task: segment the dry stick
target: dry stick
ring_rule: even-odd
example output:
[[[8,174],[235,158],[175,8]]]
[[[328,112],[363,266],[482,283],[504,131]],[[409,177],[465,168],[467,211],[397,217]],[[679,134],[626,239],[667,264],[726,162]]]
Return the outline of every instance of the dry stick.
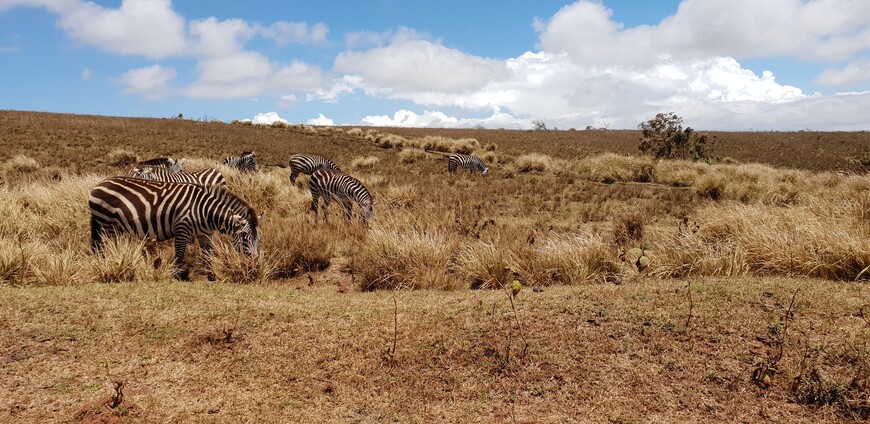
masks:
[[[525,337],[523,329],[521,324],[518,318],[518,316],[513,299],[512,291],[510,289],[506,291],[509,298],[515,321],[519,330],[520,336],[522,340],[524,345],[521,354],[521,359],[524,359],[527,353],[528,347],[528,343]]]
[[[796,300],[796,296],[800,290],[798,287],[793,294],[785,315],[783,321],[783,326],[782,335],[781,339],[778,344],[778,352],[776,358],[777,363],[782,357],[784,353],[784,346],[786,342],[787,338],[788,323],[792,318],[792,314],[793,308]]]
[[[865,322],[869,327],[870,325],[870,318],[866,315],[864,310],[870,306],[870,304],[863,304],[859,309],[859,314],[858,314]]]

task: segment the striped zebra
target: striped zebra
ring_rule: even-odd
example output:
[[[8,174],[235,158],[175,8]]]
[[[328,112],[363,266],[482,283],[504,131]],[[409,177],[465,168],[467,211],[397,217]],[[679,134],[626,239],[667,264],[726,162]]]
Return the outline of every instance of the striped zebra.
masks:
[[[457,168],[465,168],[472,172],[476,170],[480,171],[483,176],[488,176],[489,172],[489,168],[477,157],[472,155],[455,153],[451,154],[430,150],[426,150],[426,152],[445,156],[448,158],[448,171],[453,175],[457,170]]]
[[[291,169],[290,181],[293,185],[300,173],[310,175],[316,170],[320,168],[329,168],[337,171],[341,171],[337,165],[329,159],[325,157],[317,155],[301,154],[292,155],[289,161],[289,165]]]
[[[258,216],[248,203],[221,186],[204,186],[196,184],[161,182],[124,177],[112,177],[101,182],[90,191],[89,201],[92,247],[95,252],[101,250],[104,236],[125,233],[132,233],[141,239],[148,238],[159,240],[175,239],[175,254],[176,270],[173,276],[186,278],[183,268],[186,247],[193,238],[197,238],[208,263],[210,263],[211,237],[214,231],[230,234],[236,248],[251,256],[256,256],[260,236],[258,230]],[[209,279],[215,278],[210,272]]]
[[[368,220],[373,214],[373,199],[364,185],[357,179],[342,172],[326,168],[319,168],[312,173],[309,183],[312,196],[312,202],[310,210],[314,212],[316,220],[318,209],[318,201],[322,196],[323,200],[322,210],[325,220],[327,216],[327,209],[332,200],[338,200],[344,207],[346,219],[350,219],[352,215],[352,203],[357,202],[360,211],[359,215],[364,225],[368,227]]]
[[[243,172],[257,172],[256,156],[254,152],[243,152],[238,156],[231,156],[226,158],[224,162],[225,165],[231,168],[237,169]]]
[[[182,182],[198,184],[209,186],[214,185],[226,185],[226,181],[223,175],[217,169],[211,168],[206,168],[198,171],[190,172],[173,172],[166,168],[160,167],[133,167],[125,173],[125,176],[155,181],[170,182]]]
[[[140,167],[160,167],[165,168],[173,172],[180,172],[183,170],[183,166],[187,159],[181,159],[177,162],[173,159],[169,157],[160,157],[138,162],[133,166]]]

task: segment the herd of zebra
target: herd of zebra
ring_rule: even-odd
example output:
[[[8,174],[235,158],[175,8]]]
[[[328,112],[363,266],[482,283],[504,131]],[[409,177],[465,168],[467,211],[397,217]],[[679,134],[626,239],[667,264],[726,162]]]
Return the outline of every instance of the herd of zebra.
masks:
[[[184,258],[187,244],[196,237],[208,264],[211,250],[211,236],[216,231],[231,235],[235,249],[256,257],[260,234],[258,230],[260,218],[250,204],[227,189],[225,177],[215,168],[207,168],[192,172],[183,171],[184,159],[176,161],[171,158],[157,158],[136,163],[122,175],[105,179],[92,189],[89,198],[92,250],[101,251],[104,236],[130,233],[142,239],[165,240],[175,238],[175,277],[186,279],[188,274],[184,267]],[[309,183],[312,199],[310,210],[317,220],[319,198],[323,199],[322,211],[325,219],[329,205],[334,199],[343,205],[346,219],[351,219],[353,203],[358,205],[360,218],[366,227],[373,212],[373,198],[362,182],[341,170],[332,160],[319,155],[298,154],[289,158],[290,180],[293,185],[300,174],[310,175]],[[448,169],[451,174],[461,167],[488,176],[488,169],[479,158],[471,155],[451,154],[448,158]],[[226,158],[224,165],[242,172],[257,172],[255,152],[244,152],[240,155]],[[208,273],[208,279],[214,279],[214,274]]]

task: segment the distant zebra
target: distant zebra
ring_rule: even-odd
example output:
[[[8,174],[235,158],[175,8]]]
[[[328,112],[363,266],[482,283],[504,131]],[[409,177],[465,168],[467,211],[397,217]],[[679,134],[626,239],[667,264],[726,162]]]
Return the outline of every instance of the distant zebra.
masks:
[[[190,172],[173,172],[166,168],[160,167],[133,167],[125,173],[125,176],[155,181],[172,182],[183,182],[199,184],[208,186],[213,185],[226,185],[226,181],[223,175],[217,169],[211,168],[206,168],[198,171]]]
[[[488,176],[489,172],[489,168],[478,158],[472,155],[455,153],[451,154],[427,149],[426,152],[448,157],[448,171],[452,174],[456,172],[457,168],[465,168],[472,172],[479,170],[483,176]]]
[[[478,158],[476,156],[456,153],[458,154],[453,154],[448,157],[448,170],[451,174],[456,173],[457,167],[469,169],[472,173],[475,170],[479,170],[483,176],[488,176],[489,168]]]
[[[301,154],[292,155],[289,161],[289,165],[291,170],[290,180],[293,184],[300,173],[310,175],[316,170],[320,168],[329,168],[337,171],[341,171],[337,165],[329,159],[319,155]]]
[[[368,227],[368,220],[373,214],[373,201],[371,195],[363,184],[355,178],[342,172],[326,168],[319,168],[312,173],[309,183],[312,196],[312,202],[310,210],[314,212],[316,220],[318,209],[318,201],[321,196],[324,200],[322,209],[325,220],[327,216],[327,208],[333,199],[337,200],[344,206],[346,219],[350,219],[352,215],[352,202],[356,202],[360,210],[360,217],[364,225]]]
[[[172,171],[173,172],[181,172],[183,169],[183,165],[186,161],[186,159],[182,159],[177,162],[173,159],[168,157],[160,157],[138,162],[133,166],[140,167],[162,167]]]
[[[257,172],[256,156],[254,152],[243,152],[238,156],[231,156],[226,158],[224,162],[225,165],[231,168],[237,169],[242,172]]]
[[[256,256],[259,242],[258,217],[252,207],[245,201],[221,186],[204,186],[195,184],[160,182],[124,177],[114,177],[101,181],[90,193],[89,201],[92,244],[93,251],[101,251],[104,234],[132,233],[141,239],[148,238],[163,240],[175,238],[175,258],[176,266],[175,277],[187,278],[182,270],[186,247],[193,238],[197,238],[208,262],[211,249],[211,237],[214,230],[231,235],[236,248],[251,256]],[[209,279],[213,279],[213,274],[209,274]]]

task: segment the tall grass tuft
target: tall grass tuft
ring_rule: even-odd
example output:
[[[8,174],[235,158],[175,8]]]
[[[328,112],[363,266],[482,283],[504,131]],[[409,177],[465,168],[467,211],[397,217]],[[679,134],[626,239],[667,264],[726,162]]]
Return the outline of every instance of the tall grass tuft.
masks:
[[[454,243],[445,233],[436,229],[430,230],[419,230],[400,225],[393,227],[373,227],[352,255],[352,270],[359,279],[359,289],[366,290],[401,288],[418,289],[455,289],[460,287],[456,278],[447,273]]]
[[[644,157],[624,156],[613,153],[606,153],[596,156],[588,157],[581,160],[578,165],[580,175],[592,180],[606,183],[621,182],[649,182],[653,180],[655,163],[651,157]]]
[[[611,244],[604,236],[588,231],[584,231],[571,234],[555,234],[540,242],[524,265],[527,274],[531,276],[532,280],[542,285],[561,284],[576,284],[596,282],[605,282],[609,277],[618,273],[620,269],[616,253]]]

